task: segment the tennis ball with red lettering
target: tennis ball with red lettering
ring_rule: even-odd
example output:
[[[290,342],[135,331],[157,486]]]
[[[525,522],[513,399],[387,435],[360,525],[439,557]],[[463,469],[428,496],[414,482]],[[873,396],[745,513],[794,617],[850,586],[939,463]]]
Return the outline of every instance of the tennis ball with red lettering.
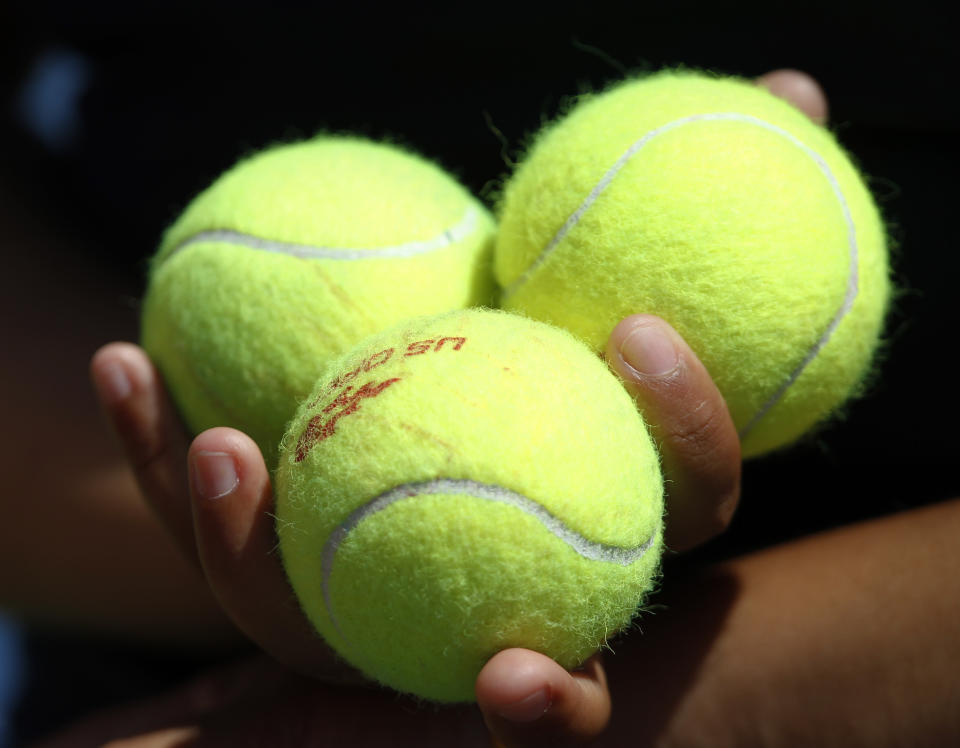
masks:
[[[655,580],[661,551],[663,502],[658,457],[633,401],[602,360],[566,331],[501,311],[471,310],[414,320],[368,340],[332,365],[292,420],[283,442],[277,476],[277,524],[282,562],[305,615],[333,648],[369,676],[400,691],[443,702],[473,701],[475,679],[488,658],[506,647],[524,647],[543,652],[568,669],[579,664],[629,623]]]
[[[330,136],[272,148],[239,162],[196,198],[166,233],[152,264],[143,318],[142,342],[162,372],[188,426],[195,432],[220,424],[242,429],[257,441],[271,465],[284,426],[321,371],[323,364],[369,335],[410,317],[490,302],[493,284],[490,268],[493,222],[487,210],[450,176],[435,165],[399,147],[358,138]]]
[[[876,207],[860,175],[830,132],[810,121],[802,112],[750,82],[687,72],[667,72],[625,82],[577,104],[567,116],[544,130],[505,187],[495,254],[495,274],[503,289],[502,306],[566,327],[599,350],[621,318],[636,313],[653,313],[670,321],[702,359],[726,400],[748,457],[791,443],[858,390],[876,349],[890,293],[884,230]]]

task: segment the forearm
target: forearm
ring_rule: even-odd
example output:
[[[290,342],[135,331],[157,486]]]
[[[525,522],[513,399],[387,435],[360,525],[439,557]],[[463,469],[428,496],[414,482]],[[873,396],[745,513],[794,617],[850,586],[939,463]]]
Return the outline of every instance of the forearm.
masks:
[[[958,686],[960,599],[960,501],[954,501],[828,533],[735,560],[673,590],[665,580],[669,610],[642,619],[643,634],[635,633],[609,662],[614,700],[613,742],[670,746],[947,745],[960,736],[960,690]]]

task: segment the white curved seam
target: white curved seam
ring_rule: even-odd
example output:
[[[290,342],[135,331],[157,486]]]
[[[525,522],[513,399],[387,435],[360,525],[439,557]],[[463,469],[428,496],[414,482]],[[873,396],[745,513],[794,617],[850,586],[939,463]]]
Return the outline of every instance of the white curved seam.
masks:
[[[591,541],[571,528],[541,505],[525,496],[502,487],[470,480],[437,479],[429,481],[398,486],[374,498],[356,509],[332,532],[324,546],[321,557],[322,575],[322,594],[327,611],[337,631],[343,635],[333,609],[330,588],[330,580],[336,554],[342,542],[355,527],[371,516],[402,500],[429,495],[468,495],[474,498],[510,505],[539,520],[544,528],[585,559],[628,566],[642,558],[655,544],[656,532],[642,544],[631,548],[625,548]]]
[[[843,319],[851,309],[858,293],[859,284],[858,251],[856,232],[849,205],[832,170],[819,154],[786,130],[753,116],[735,112],[698,114],[672,121],[646,133],[631,145],[607,171],[576,210],[569,217],[525,272],[505,290],[505,299],[515,292],[548,257],[580,220],[628,161],[653,138],[676,128],[698,121],[723,120],[741,121],[758,126],[785,138],[811,158],[826,178],[840,205],[847,228],[849,267],[845,297],[830,323],[802,360],[773,394],[738,433],[743,440],[778,402],[827,343]]]
[[[411,257],[444,249],[464,239],[476,229],[479,214],[475,206],[470,206],[458,222],[430,239],[412,241],[392,246],[364,249],[316,246],[267,239],[227,229],[219,229],[199,232],[187,238],[168,253],[161,261],[166,261],[191,245],[207,242],[221,242],[256,250],[283,254],[305,259],[357,260]]]

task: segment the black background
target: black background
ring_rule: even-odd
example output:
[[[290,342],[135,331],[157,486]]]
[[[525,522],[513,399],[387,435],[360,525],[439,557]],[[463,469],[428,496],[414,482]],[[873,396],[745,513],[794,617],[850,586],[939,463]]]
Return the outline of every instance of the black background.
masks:
[[[957,425],[956,344],[957,247],[955,171],[958,130],[957,43],[951,25],[920,4],[872,5],[868,12],[805,3],[779,10],[756,4],[733,11],[705,3],[584,4],[577,12],[503,5],[419,9],[366,3],[295,5],[99,5],[39,2],[0,5],[0,176],[50,227],[137,295],[141,292],[145,264],[162,230],[191,198],[240,155],[273,142],[309,135],[321,129],[393,137],[438,161],[487,199],[528,136],[569,97],[633,72],[680,64],[753,77],[782,66],[804,69],[820,80],[831,102],[831,127],[860,163],[890,225],[898,296],[878,374],[868,395],[848,408],[843,418],[791,450],[746,464],[742,507],[728,535],[691,556],[696,560],[720,558],[844,523],[952,497],[959,491],[953,472]],[[57,49],[79,53],[90,65],[91,81],[79,103],[80,126],[73,144],[58,153],[45,148],[12,117],[12,104],[40,54]]]

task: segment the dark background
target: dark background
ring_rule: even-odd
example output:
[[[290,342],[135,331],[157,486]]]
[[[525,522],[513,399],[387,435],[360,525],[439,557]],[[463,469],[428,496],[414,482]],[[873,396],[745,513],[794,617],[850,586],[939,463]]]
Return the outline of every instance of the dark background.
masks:
[[[680,64],[753,77],[782,66],[800,68],[818,78],[830,99],[831,127],[864,170],[890,226],[898,294],[878,375],[868,395],[848,408],[845,417],[793,449],[746,465],[742,508],[728,535],[692,555],[693,561],[720,558],[833,526],[955,496],[959,488],[953,472],[958,414],[955,361],[957,258],[955,167],[960,121],[957,92],[958,55],[952,26],[916,2],[839,14],[813,2],[778,11],[758,4],[721,15],[708,3],[590,3],[577,13],[499,5],[421,10],[364,3],[256,6],[247,4],[196,7],[174,2],[156,6],[41,2],[0,5],[0,185],[64,243],[117,281],[117,311],[136,330],[136,299],[143,289],[144,265],[162,230],[192,197],[240,155],[270,143],[311,134],[321,129],[394,137],[446,166],[487,199],[528,136],[570,96],[633,72]],[[39,82],[59,69],[58,127],[45,132],[34,123]]]

